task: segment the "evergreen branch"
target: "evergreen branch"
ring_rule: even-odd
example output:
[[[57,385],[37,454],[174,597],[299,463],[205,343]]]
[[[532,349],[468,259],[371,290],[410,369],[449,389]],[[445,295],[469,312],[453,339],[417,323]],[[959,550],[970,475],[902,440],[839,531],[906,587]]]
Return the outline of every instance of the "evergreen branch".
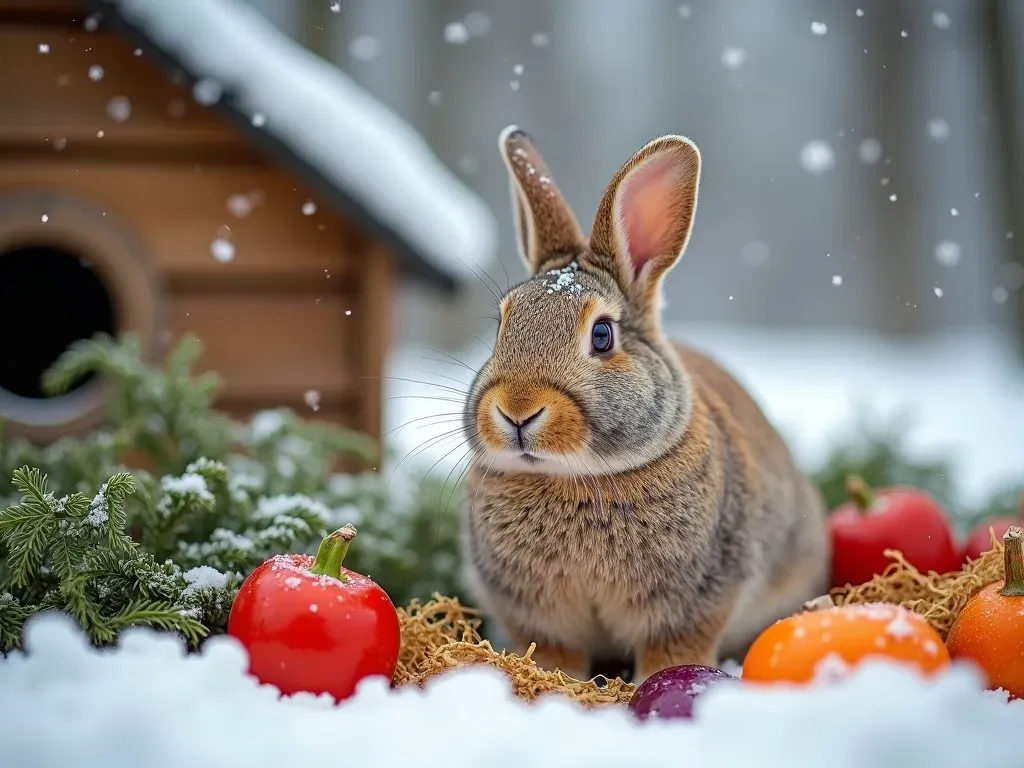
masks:
[[[105,644],[114,642],[119,632],[124,629],[137,626],[147,626],[180,633],[193,647],[209,634],[209,630],[200,621],[184,613],[171,604],[163,601],[141,600],[127,603],[115,614],[102,620],[95,628],[95,635],[100,642]]]

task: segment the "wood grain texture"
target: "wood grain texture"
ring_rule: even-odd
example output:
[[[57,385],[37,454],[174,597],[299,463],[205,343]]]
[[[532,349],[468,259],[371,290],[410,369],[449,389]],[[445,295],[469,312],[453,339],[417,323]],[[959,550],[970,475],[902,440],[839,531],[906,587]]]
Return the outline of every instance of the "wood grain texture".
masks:
[[[387,352],[392,340],[392,305],[394,270],[391,256],[377,241],[369,241],[366,245],[359,267],[359,315],[360,331],[358,339],[359,350],[359,388],[361,394],[359,428],[370,435],[379,436],[382,431],[382,392]]]
[[[216,370],[224,379],[224,396],[228,399],[258,401],[265,406],[295,404],[308,389],[318,391],[322,399],[347,398],[357,391],[356,374],[359,351],[346,310],[352,309],[352,299],[347,295],[279,294],[255,294],[251,295],[186,295],[172,297],[172,328],[175,339],[186,333],[199,339],[205,347],[199,368]]]
[[[174,144],[184,146],[221,146],[226,148],[245,144],[241,136],[224,124],[211,110],[196,103],[189,89],[170,81],[144,54],[136,55],[133,46],[114,34],[84,31],[80,26],[29,26],[8,24],[0,28],[0,104],[5,105],[0,118],[0,143],[41,143],[64,137],[69,144]],[[132,107],[129,119],[119,122],[108,113],[108,103],[114,97],[126,97]],[[102,67],[102,77],[96,80],[90,78],[90,67]],[[40,44],[49,46],[47,54],[40,53]]]
[[[273,167],[200,166],[165,164],[114,165],[101,162],[66,163],[57,157],[45,162],[9,161],[0,165],[0,193],[28,188],[53,189],[88,199],[137,233],[156,266],[168,280],[275,278],[298,275],[323,282],[326,291],[351,255],[352,226],[320,204],[313,215],[304,215],[302,206],[309,198],[287,172]],[[235,247],[235,258],[225,265],[211,255],[213,239],[226,234]],[[231,214],[227,208],[232,195],[256,195],[257,204],[244,219]]]

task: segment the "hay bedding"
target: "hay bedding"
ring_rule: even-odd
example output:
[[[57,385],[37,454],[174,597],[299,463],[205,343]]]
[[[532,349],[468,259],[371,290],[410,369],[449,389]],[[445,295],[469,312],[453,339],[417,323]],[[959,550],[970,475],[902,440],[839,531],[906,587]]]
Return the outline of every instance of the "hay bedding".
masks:
[[[526,700],[533,700],[545,693],[562,693],[587,706],[628,703],[636,687],[617,679],[602,687],[591,681],[576,680],[559,671],[541,669],[531,658],[532,648],[522,655],[497,651],[479,635],[480,615],[478,611],[462,606],[457,599],[437,595],[425,604],[414,601],[399,613],[402,629],[402,649],[395,677],[396,685],[421,685],[442,672],[473,664],[485,664],[499,669],[509,677],[515,694]],[[887,552],[894,561],[883,574],[862,585],[832,590],[831,597],[838,605],[874,602],[896,603],[926,618],[945,640],[956,617],[967,601],[978,589],[1003,577],[1002,543],[993,539],[994,549],[958,572],[943,575],[921,573],[907,563],[899,552]]]

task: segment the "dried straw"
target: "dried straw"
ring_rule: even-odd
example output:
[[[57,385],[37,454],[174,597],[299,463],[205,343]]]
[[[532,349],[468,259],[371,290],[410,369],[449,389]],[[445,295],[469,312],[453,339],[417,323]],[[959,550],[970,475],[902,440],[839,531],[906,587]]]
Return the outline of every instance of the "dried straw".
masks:
[[[993,537],[993,549],[967,565],[963,570],[947,574],[923,574],[906,562],[901,553],[890,550],[885,553],[894,560],[881,575],[864,584],[834,589],[831,594],[837,605],[873,602],[896,603],[922,616],[945,638],[957,616],[971,596],[980,588],[1003,578],[1003,544]]]
[[[424,604],[414,601],[407,608],[398,610],[402,631],[402,648],[395,676],[395,683],[422,685],[430,679],[448,670],[473,664],[485,664],[499,669],[509,677],[514,693],[529,702],[544,694],[557,693],[567,695],[586,706],[629,702],[634,686],[617,679],[602,687],[591,681],[575,680],[559,670],[542,670],[531,657],[533,646],[523,655],[495,651],[487,640],[482,639],[477,631],[480,623],[479,612],[462,606],[457,599],[435,594],[433,599]]]
[[[544,694],[564,694],[586,706],[628,703],[636,687],[616,678],[602,688],[591,681],[576,680],[557,670],[540,669],[531,657],[533,646],[523,655],[497,651],[477,632],[481,622],[479,611],[462,606],[457,599],[437,594],[423,605],[418,600],[398,611],[402,630],[402,647],[395,678],[397,685],[422,685],[432,678],[449,670],[473,664],[484,664],[499,669],[508,676],[515,694],[529,702]],[[876,602],[896,603],[924,617],[945,639],[953,622],[966,602],[979,588],[1003,578],[1002,543],[993,538],[994,549],[971,563],[961,571],[943,575],[920,573],[896,551],[886,552],[894,561],[883,574],[862,585],[832,590],[831,597],[837,605]]]

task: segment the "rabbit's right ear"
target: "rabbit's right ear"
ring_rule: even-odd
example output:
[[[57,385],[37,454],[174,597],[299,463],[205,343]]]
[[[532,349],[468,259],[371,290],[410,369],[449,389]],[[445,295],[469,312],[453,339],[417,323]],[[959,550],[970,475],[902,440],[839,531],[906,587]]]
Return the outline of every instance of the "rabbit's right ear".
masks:
[[[585,249],[586,242],[576,217],[565,201],[542,157],[527,134],[512,124],[505,128],[499,136],[499,150],[509,172],[511,196],[518,249],[531,274],[535,274],[554,257],[577,253]]]

